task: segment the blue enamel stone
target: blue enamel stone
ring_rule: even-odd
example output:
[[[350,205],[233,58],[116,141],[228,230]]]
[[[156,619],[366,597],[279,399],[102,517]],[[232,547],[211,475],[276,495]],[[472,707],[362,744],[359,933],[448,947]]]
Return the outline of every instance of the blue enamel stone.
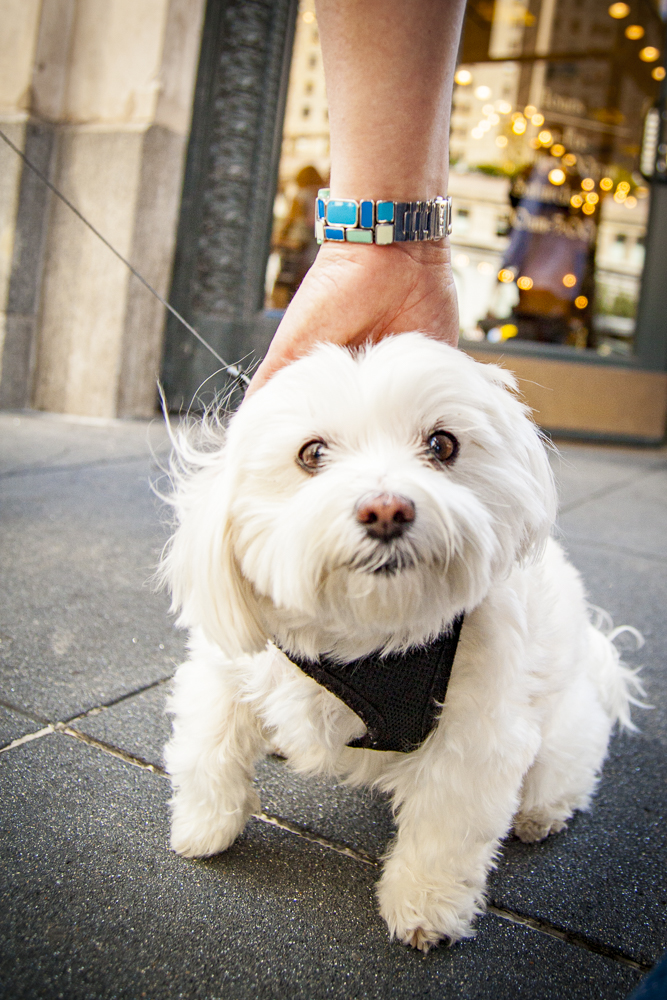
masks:
[[[364,200],[360,202],[360,224],[361,228],[368,229],[372,228],[374,223],[373,211],[374,207],[373,201],[369,200]]]
[[[377,222],[380,223],[390,223],[394,221],[394,203],[390,201],[378,201],[376,206]]]
[[[330,200],[327,205],[326,215],[327,223],[331,225],[350,226],[356,226],[358,206],[355,200]]]
[[[316,203],[317,209],[317,220],[324,220],[325,216],[325,204],[323,199],[318,198]]]
[[[324,235],[326,240],[332,240],[345,241],[345,230],[342,228],[324,228]]]

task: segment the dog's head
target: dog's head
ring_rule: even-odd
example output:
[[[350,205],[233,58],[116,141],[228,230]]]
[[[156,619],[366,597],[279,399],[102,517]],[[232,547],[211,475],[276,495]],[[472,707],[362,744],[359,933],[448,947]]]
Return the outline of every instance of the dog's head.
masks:
[[[403,334],[356,352],[325,344],[283,370],[241,406],[216,447],[184,454],[189,471],[177,478],[174,500],[179,523],[163,565],[184,625],[199,626],[230,655],[261,650],[269,637],[278,637],[283,647],[311,656],[328,650],[348,659],[382,646],[397,648],[425,640],[439,633],[459,612],[477,606],[494,582],[545,539],[555,515],[555,492],[541,435],[514,394],[513,376],[495,366],[476,363],[465,354],[417,334]]]

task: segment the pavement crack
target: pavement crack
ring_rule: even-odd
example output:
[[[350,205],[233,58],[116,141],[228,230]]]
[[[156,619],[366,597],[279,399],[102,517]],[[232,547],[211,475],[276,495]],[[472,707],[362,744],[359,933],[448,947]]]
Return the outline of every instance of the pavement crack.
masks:
[[[632,958],[620,950],[596,941],[576,932],[565,930],[545,920],[527,916],[490,903],[486,907],[486,911],[510,922],[518,924],[605,957],[621,963],[643,973],[649,972],[652,968],[652,964],[639,961]]]
[[[0,472],[0,480],[4,479],[65,472],[64,473],[90,469],[99,469],[133,463],[146,462],[151,457],[145,453],[138,455],[119,456],[115,458],[91,460],[87,462],[27,467],[19,467]]]
[[[77,715],[61,721],[64,724],[68,725],[98,714],[108,709],[116,706],[127,700],[167,683],[171,680],[173,675],[168,676],[146,684],[139,688],[123,694],[107,702],[96,705]]]
[[[643,475],[631,477],[610,485],[603,487],[584,497],[570,502],[559,507],[559,515],[571,512],[592,501],[603,499],[660,471],[664,471],[665,467],[664,461],[661,461],[654,466],[646,470]]]
[[[376,867],[379,863],[363,850],[357,849],[314,833],[307,828],[276,815],[260,812],[252,816],[258,821],[279,828],[325,848],[365,864]],[[71,727],[65,723],[58,723],[48,728],[48,732],[60,732],[138,768],[149,771],[163,777],[169,777],[165,769],[146,760]]]
[[[564,543],[566,547],[573,545],[605,550],[612,552],[663,564],[667,561],[667,556],[663,555],[658,555],[638,549],[603,541],[599,541],[589,538],[577,537],[569,533]]]
[[[6,752],[24,744],[48,735],[54,732],[54,726],[50,724],[40,730],[26,734],[12,741],[6,745],[0,748],[0,753]]]
[[[253,818],[261,822],[277,827],[318,845],[364,864],[377,867],[379,862],[364,851],[352,848],[344,844],[319,835],[298,824],[293,823],[278,816],[261,812],[253,814]]]
[[[317,834],[302,826],[276,815],[260,812],[252,816],[258,821],[279,828],[325,848],[367,865],[377,867],[378,861],[362,850],[353,848]],[[57,723],[43,732],[60,732],[96,749],[115,757],[131,765],[166,778],[168,775],[165,769],[146,760],[71,727],[65,723]]]
[[[0,753],[10,750],[32,740],[49,734],[57,730],[62,730],[62,726],[67,726],[94,716],[131,698],[165,684],[172,679],[172,675],[159,679],[109,701],[92,707],[74,716],[60,721],[50,722],[47,718],[17,706],[7,701],[0,699],[0,706],[5,708],[37,723],[42,723],[44,727],[38,731],[24,735],[0,747]]]
[[[65,723],[56,723],[52,730],[63,733],[85,744],[119,759],[138,768],[166,777],[166,771],[161,767],[139,757],[73,728]]]
[[[40,723],[44,725],[50,724],[48,718],[45,717],[18,706],[6,700],[0,699],[0,706],[25,717],[34,722]]]

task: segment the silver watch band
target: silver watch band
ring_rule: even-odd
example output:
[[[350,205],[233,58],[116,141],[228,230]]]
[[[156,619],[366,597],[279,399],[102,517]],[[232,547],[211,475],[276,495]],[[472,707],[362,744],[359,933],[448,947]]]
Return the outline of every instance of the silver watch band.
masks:
[[[344,242],[386,245],[394,242],[440,240],[451,233],[451,198],[439,196],[432,199],[411,202],[364,199],[359,201],[352,199],[331,199],[329,189],[321,189],[316,200],[315,223],[315,235],[318,243],[328,242]]]

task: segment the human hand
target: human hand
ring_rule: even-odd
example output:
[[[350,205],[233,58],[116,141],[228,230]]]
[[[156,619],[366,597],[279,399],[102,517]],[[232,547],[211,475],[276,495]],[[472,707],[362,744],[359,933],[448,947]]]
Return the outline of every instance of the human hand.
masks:
[[[397,333],[419,331],[456,347],[458,339],[458,310],[448,245],[430,243],[395,243],[384,247],[344,245],[328,242],[321,245],[317,258],[294,296],[278,328],[265,358],[255,374],[246,395],[256,391],[279,369],[305,354],[317,344],[327,342],[353,347]]]

